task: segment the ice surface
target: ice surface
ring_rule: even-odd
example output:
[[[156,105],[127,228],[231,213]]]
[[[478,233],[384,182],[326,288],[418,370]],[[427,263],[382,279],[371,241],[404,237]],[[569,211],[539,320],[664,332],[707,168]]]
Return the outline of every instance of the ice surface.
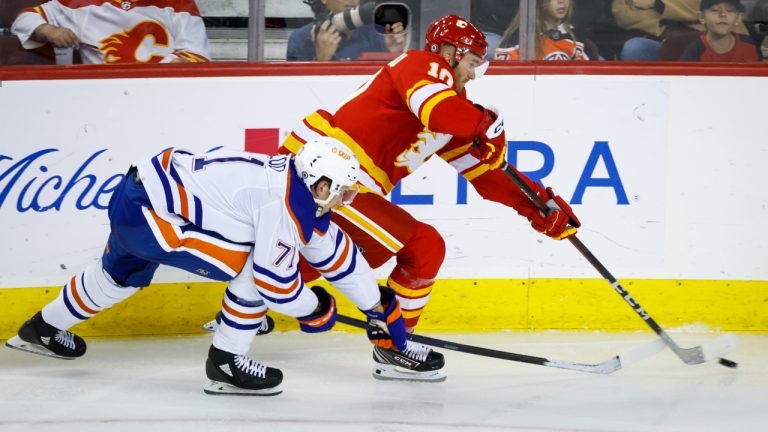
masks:
[[[86,357],[73,361],[57,360],[0,347],[0,431],[167,431],[171,432],[218,431],[375,431],[380,432],[415,431],[768,431],[768,369],[764,360],[768,352],[768,335],[739,335],[739,345],[729,357],[741,365],[735,371],[713,363],[686,366],[667,349],[608,376],[595,375],[446,351],[448,380],[440,384],[381,381],[371,378],[371,347],[362,333],[336,332],[311,336],[297,332],[279,332],[257,338],[250,353],[255,359],[284,371],[283,394],[274,397],[214,396],[203,394],[205,357],[212,335],[170,338],[90,339]],[[457,342],[555,359],[598,363],[654,339],[651,334],[573,333],[496,333],[492,334],[429,334]],[[716,339],[716,335],[673,334],[673,338],[685,348]]]

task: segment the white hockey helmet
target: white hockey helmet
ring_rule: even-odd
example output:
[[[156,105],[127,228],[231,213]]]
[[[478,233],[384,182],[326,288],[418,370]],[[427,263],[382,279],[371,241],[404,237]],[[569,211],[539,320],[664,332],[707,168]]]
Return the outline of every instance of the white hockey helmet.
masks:
[[[352,151],[345,145],[336,139],[324,136],[320,136],[309,140],[297,153],[295,157],[295,166],[298,174],[312,193],[314,184],[323,178],[330,179],[330,195],[325,201],[315,197],[316,208],[318,217],[325,206],[336,196],[342,196],[342,204],[350,204],[357,193],[357,182],[359,170],[359,161]]]

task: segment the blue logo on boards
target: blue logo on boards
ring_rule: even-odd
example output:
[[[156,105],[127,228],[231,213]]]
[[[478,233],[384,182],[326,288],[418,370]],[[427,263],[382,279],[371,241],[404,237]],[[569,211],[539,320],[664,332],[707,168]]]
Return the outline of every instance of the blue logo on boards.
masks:
[[[73,171],[67,168],[68,173],[53,170],[58,162],[50,157],[61,150],[48,147],[18,159],[0,153],[0,208],[14,203],[17,210],[22,213],[30,211],[41,212],[53,210],[60,211],[66,204],[73,203],[77,210],[97,209],[106,210],[112,193],[123,178],[123,174],[115,174],[105,179],[97,177],[90,168],[93,162],[104,154],[108,149],[98,150],[78,164],[67,163],[67,167],[76,167]],[[570,204],[581,204],[587,188],[610,188],[615,192],[617,205],[628,205],[629,201],[608,141],[596,141],[591,149],[573,193],[568,200]],[[554,150],[545,143],[537,141],[508,141],[507,162],[516,165],[519,152],[537,152],[545,161],[539,169],[524,173],[531,179],[540,183],[553,171],[555,160]],[[393,203],[401,205],[433,205],[434,198],[432,194],[416,195],[405,195],[399,183],[392,191],[391,198]],[[456,204],[467,204],[468,181],[458,174]],[[598,166],[603,166],[608,177],[594,177]]]
[[[118,174],[102,179],[89,172],[90,164],[108,150],[104,149],[92,154],[78,165],[67,164],[68,167],[78,166],[73,172],[55,174],[51,167],[55,167],[58,162],[46,157],[60,150],[50,148],[37,151],[19,159],[0,154],[0,208],[15,201],[16,209],[22,213],[29,211],[42,212],[53,210],[60,211],[65,204],[72,202],[79,211],[94,208],[102,210],[107,208],[111,194],[123,178],[123,174]]]
[[[601,187],[613,189],[616,196],[617,205],[628,205],[629,201],[616,164],[607,141],[596,141],[593,146],[583,168],[582,173],[574,191],[569,200],[569,204],[582,204],[584,194],[587,188]],[[554,152],[550,146],[545,143],[537,141],[508,141],[507,163],[517,167],[517,157],[520,152],[529,151],[539,153],[544,161],[542,166],[537,170],[523,173],[534,181],[543,184],[542,179],[546,178],[553,171],[555,160]],[[401,205],[432,205],[434,200],[432,194],[412,195],[406,195],[402,193],[400,183],[391,192],[392,202]],[[458,174],[458,186],[456,200],[456,204],[467,204],[467,187],[468,181]],[[600,162],[607,172],[607,177],[595,177],[595,172]],[[563,194],[563,198],[567,198],[568,194]]]

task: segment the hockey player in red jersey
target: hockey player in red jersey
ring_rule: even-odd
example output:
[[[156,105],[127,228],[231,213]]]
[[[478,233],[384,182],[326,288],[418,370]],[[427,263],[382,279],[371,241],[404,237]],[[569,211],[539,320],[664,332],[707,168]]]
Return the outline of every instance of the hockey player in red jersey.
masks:
[[[411,331],[416,325],[430,295],[445,254],[445,243],[434,227],[418,220],[384,198],[400,180],[406,177],[434,155],[443,159],[470,181],[482,197],[513,207],[537,230],[557,240],[571,235],[580,224],[570,207],[552,191],[524,177],[526,181],[553,208],[547,215],[540,213],[499,167],[505,162],[506,146],[503,118],[496,110],[472,102],[467,96],[465,83],[482,75],[486,66],[487,44],[484,35],[470,22],[456,15],[450,15],[433,22],[427,30],[425,49],[405,53],[384,67],[344,101],[334,114],[320,109],[307,116],[282,144],[280,152],[296,153],[305,143],[318,136],[331,136],[345,143],[357,156],[361,164],[360,176],[361,192],[353,203],[334,212],[333,219],[361,248],[366,259],[373,268],[379,267],[394,255],[397,262],[386,283],[397,293],[407,326]],[[424,380],[444,379],[444,374],[432,370],[425,372],[395,366],[394,351],[374,346],[375,376],[382,378]],[[313,279],[311,267],[303,266],[305,279]],[[437,357],[437,353],[430,351],[423,353],[424,358]]]

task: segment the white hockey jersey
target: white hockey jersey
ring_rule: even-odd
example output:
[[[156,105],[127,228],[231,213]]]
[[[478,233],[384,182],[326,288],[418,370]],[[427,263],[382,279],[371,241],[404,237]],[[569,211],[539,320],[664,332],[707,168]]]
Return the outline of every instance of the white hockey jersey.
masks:
[[[330,221],[330,213],[320,218],[315,218],[315,203],[309,190],[297,175],[292,159],[287,156],[270,156],[239,151],[218,150],[197,156],[177,149],[168,149],[151,159],[137,163],[138,173],[152,205],[148,220],[160,245],[165,248],[185,246],[187,251],[212,263],[219,261],[233,278],[242,270],[246,271],[245,263],[251,250],[253,282],[270,308],[278,312],[293,316],[316,297],[304,285],[298,266],[300,254],[358,307],[365,310],[372,308],[378,301],[380,296],[377,283],[370,268],[348,236]],[[210,244],[204,245],[197,232],[184,229],[189,224],[219,235],[225,241],[205,240]],[[239,251],[236,244],[253,246]]]
[[[30,38],[37,27],[45,23],[71,29],[81,41],[80,52],[83,62],[87,64],[118,63],[163,63],[181,59],[192,62],[204,62],[210,60],[210,50],[204,25],[194,0],[52,0],[35,7],[26,9],[21,12],[12,25],[12,32],[18,36],[24,49],[33,49],[44,45]]]

